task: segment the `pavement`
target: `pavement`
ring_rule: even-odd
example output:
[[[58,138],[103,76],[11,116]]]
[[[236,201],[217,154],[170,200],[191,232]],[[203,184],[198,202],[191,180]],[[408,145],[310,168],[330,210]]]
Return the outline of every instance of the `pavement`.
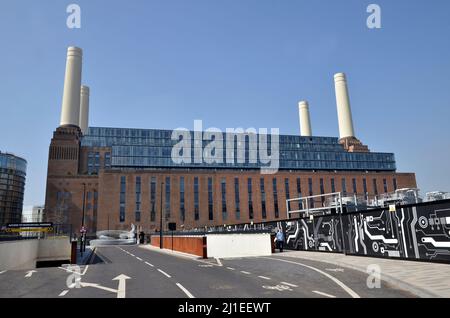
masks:
[[[381,273],[381,279],[394,286],[400,289],[406,290],[419,297],[430,298],[441,297],[450,298],[450,265],[437,263],[410,261],[378,258],[355,256],[333,253],[329,253],[302,251],[286,251],[277,255],[282,255],[287,259],[298,259],[312,261],[317,261],[356,270],[367,274],[368,266],[375,265],[379,266]]]
[[[259,257],[224,259],[217,260],[213,259],[204,260],[194,257],[147,247],[125,245],[97,247],[89,264],[75,268],[66,266],[55,268],[42,268],[32,271],[8,271],[0,274],[0,297],[13,297],[94,298],[98,297],[113,298],[147,297],[156,298],[166,297],[175,298],[340,298],[387,298],[398,298],[415,297],[408,291],[397,287],[385,281],[377,288],[370,288],[367,284],[367,274],[355,269],[319,261],[295,258],[295,254],[291,253],[274,254],[268,257]]]

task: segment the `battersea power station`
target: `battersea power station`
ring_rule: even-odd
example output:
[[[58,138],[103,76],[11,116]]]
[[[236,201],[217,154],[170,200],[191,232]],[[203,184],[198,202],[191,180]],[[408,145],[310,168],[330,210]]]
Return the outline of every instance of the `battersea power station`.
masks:
[[[60,124],[53,133],[49,149],[45,209],[46,219],[55,223],[72,225],[72,231],[79,232],[82,226],[92,235],[101,230],[128,230],[133,224],[147,233],[160,230],[160,220],[162,215],[163,230],[168,230],[168,223],[176,223],[176,229],[189,229],[210,226],[265,222],[288,219],[286,200],[302,197],[338,192],[348,197],[359,195],[374,197],[403,188],[416,188],[415,173],[397,173],[394,153],[373,152],[357,138],[354,131],[346,76],[342,72],[334,75],[339,131],[339,137],[317,137],[312,134],[308,102],[299,102],[300,135],[281,135],[248,129],[223,132],[200,129],[175,131],[171,130],[114,128],[93,127],[89,125],[89,88],[82,85],[82,50],[76,47],[68,47]]]

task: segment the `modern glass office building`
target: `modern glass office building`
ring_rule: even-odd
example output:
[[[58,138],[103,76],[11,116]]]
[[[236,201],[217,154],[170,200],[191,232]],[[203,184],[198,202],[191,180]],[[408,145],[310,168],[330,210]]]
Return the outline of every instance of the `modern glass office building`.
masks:
[[[16,156],[12,154],[0,152],[0,227],[4,227],[9,223],[21,222],[25,184],[27,163],[25,159]]]

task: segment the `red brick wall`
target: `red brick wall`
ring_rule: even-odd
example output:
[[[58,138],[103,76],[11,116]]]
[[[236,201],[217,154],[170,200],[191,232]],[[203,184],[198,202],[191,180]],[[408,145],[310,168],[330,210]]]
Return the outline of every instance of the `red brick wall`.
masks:
[[[173,237],[164,235],[163,240],[163,249],[172,249],[172,246],[174,251],[177,251],[199,256],[207,259],[206,246],[206,237],[175,236]],[[151,238],[151,245],[156,247],[160,247],[160,239],[159,235],[152,235]]]

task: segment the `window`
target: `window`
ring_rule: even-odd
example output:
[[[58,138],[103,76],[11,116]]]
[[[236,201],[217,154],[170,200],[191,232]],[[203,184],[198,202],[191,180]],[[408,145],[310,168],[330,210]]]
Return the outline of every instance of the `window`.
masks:
[[[325,194],[324,183],[324,179],[322,178],[320,178],[320,192],[322,195]]]
[[[331,178],[331,192],[334,193],[336,192],[335,181],[335,179],[333,178]]]
[[[253,219],[254,217],[253,206],[252,189],[252,179],[250,178],[248,178],[248,198],[249,217],[249,219]]]
[[[289,180],[288,178],[285,178],[285,194],[286,200],[289,200],[290,199],[290,195]],[[287,209],[290,210],[290,202],[287,201]]]
[[[199,220],[199,181],[198,177],[195,177],[194,180],[194,216],[195,220]]]
[[[223,220],[227,220],[227,214],[226,197],[226,182],[225,178],[222,178],[221,183],[221,189],[222,207],[222,218]]]
[[[353,189],[353,193],[356,194],[357,194],[357,185],[356,178],[353,178],[352,181]]]
[[[388,192],[387,181],[384,177],[383,181],[384,193],[387,193]]]
[[[313,196],[313,183],[312,178],[308,178],[309,195],[309,196]],[[310,199],[312,200],[309,200],[310,206],[310,208],[314,208],[314,200]]]
[[[279,208],[278,201],[277,184],[277,179],[275,178],[273,178],[273,190],[274,204],[275,218],[278,218],[279,216]]]
[[[104,168],[107,169],[111,168],[111,153],[109,152],[105,152],[104,159]]]
[[[366,178],[363,178],[363,190],[365,195],[368,195],[367,182]]]
[[[265,219],[267,218],[266,205],[266,196],[264,184],[264,178],[260,178],[260,184],[261,200],[261,204],[262,218]]]
[[[344,179],[343,177],[341,181],[342,183],[341,187],[343,196],[347,196],[347,192],[346,181],[345,177]]]
[[[210,176],[208,179],[208,216],[209,220],[213,220],[214,219],[213,202],[213,190],[212,179]]]
[[[394,191],[397,190],[397,179],[395,178],[393,178],[393,183]]]
[[[377,180],[375,177],[373,180],[373,184],[374,194],[377,195],[378,195]]]
[[[239,220],[240,218],[240,201],[239,184],[239,178],[235,178],[234,180],[235,198],[235,204],[236,212],[235,210],[236,216],[236,220]]]
[[[296,180],[297,189],[297,193],[299,198],[302,197],[301,180],[302,179],[298,178]],[[298,207],[299,210],[302,210],[303,208],[302,200],[299,200]]]
[[[171,202],[171,188],[170,181],[171,183],[170,177],[166,177],[165,182],[165,215],[166,219],[168,219],[170,218],[171,210],[170,212]]]
[[[136,202],[135,209],[135,220],[136,222],[140,222],[141,218],[141,177],[139,176],[136,177],[135,197]]]
[[[185,181],[184,177],[180,177],[180,217],[181,221],[185,222]]]
[[[125,202],[126,192],[126,178],[125,176],[121,176],[120,189],[120,212],[119,219],[120,217],[120,222],[125,222],[125,208],[126,200]]]
[[[150,190],[150,218],[151,222],[155,222],[156,218],[156,177],[151,177]]]

